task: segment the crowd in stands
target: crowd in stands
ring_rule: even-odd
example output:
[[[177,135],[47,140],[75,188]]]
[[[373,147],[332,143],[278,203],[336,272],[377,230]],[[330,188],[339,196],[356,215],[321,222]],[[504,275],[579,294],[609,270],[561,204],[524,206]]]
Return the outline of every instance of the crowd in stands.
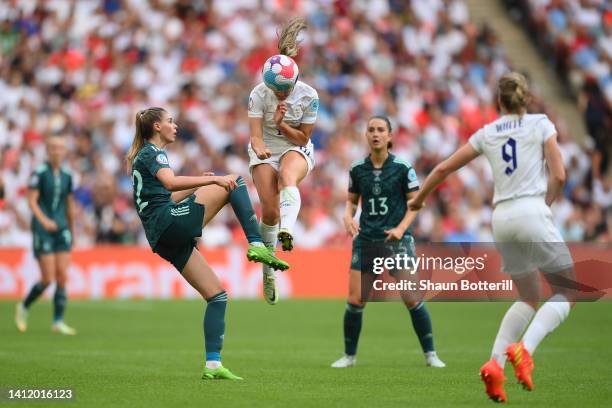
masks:
[[[309,24],[299,55],[300,79],[317,89],[321,101],[313,139],[316,149],[316,168],[301,184],[302,208],[296,233],[296,246],[304,248],[349,244],[342,221],[351,161],[366,156],[365,121],[372,114],[387,114],[394,125],[394,154],[412,163],[422,181],[435,165],[461,145],[484,124],[497,117],[495,83],[511,66],[492,27],[474,25],[463,0],[207,0],[116,0],[92,1],[58,0],[43,1],[27,0],[0,2],[0,192],[0,246],[31,246],[26,196],[29,174],[44,158],[44,136],[53,133],[65,134],[70,153],[66,164],[73,172],[77,205],[76,247],[85,247],[100,243],[147,244],[132,201],[132,181],[126,173],[124,156],[133,138],[135,112],[149,106],[163,106],[171,112],[179,126],[177,142],[168,147],[169,162],[177,174],[192,175],[207,171],[248,175],[247,145],[249,140],[246,106],[251,88],[260,81],[261,65],[276,49],[277,29],[292,16],[303,15]],[[532,84],[535,91],[531,111],[547,113],[556,125],[568,175],[564,196],[554,207],[555,220],[567,240],[612,242],[612,182],[602,166],[592,165],[599,146],[586,151],[567,134],[565,123],[537,95],[537,84]],[[482,157],[449,179],[420,214],[413,234],[421,241],[492,241],[490,226],[492,188],[491,171]],[[234,216],[226,210],[205,229],[204,245],[221,246],[244,240]],[[258,207],[257,195],[251,183],[251,196]],[[607,41],[601,43],[609,51],[609,16]],[[598,164],[606,159],[601,151]]]
[[[552,65],[559,76],[566,81],[570,93],[576,98],[583,113],[590,141],[595,151],[602,155],[596,158],[599,165],[598,174],[607,171],[610,165],[610,154],[612,150],[612,3],[605,0],[505,0],[511,12],[515,14],[532,35],[531,36]]]

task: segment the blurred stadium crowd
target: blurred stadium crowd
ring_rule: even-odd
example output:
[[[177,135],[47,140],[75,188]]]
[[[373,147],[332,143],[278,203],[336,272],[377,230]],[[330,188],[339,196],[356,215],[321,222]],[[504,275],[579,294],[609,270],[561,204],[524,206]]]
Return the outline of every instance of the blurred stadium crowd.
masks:
[[[565,80],[571,93],[578,98],[580,108],[584,112],[587,129],[595,149],[602,153],[600,164],[602,170],[606,169],[609,163],[612,142],[612,3],[601,0],[504,0],[509,9],[523,24],[532,35],[540,49],[547,57],[559,76]]]
[[[0,203],[0,246],[30,246],[29,213],[25,197],[29,174],[44,158],[44,134],[64,133],[70,150],[67,164],[73,171],[78,205],[76,245],[81,247],[101,243],[145,243],[142,228],[132,203],[132,186],[122,159],[132,140],[135,112],[147,106],[166,106],[179,125],[178,141],[167,148],[172,168],[183,175],[207,172],[248,174],[247,146],[249,139],[246,107],[250,90],[259,80],[261,64],[276,51],[277,28],[293,15],[303,15],[309,24],[298,60],[302,80],[318,89],[321,104],[314,136],[317,166],[301,185],[302,201],[296,244],[304,248],[349,243],[341,222],[351,161],[366,155],[365,121],[371,114],[388,113],[394,124],[394,153],[411,162],[422,180],[435,165],[467,140],[474,131],[497,116],[495,88],[497,78],[511,67],[492,27],[478,27],[471,22],[467,7],[462,0],[210,0],[206,1],[130,0],[80,1],[72,0],[12,0],[0,2],[0,183],[5,197]],[[612,242],[612,184],[601,143],[583,149],[567,133],[565,123],[537,97],[537,84],[531,84],[535,92],[531,110],[548,114],[556,124],[569,178],[561,201],[554,206],[555,219],[566,240]],[[437,241],[491,241],[490,224],[492,188],[490,169],[482,158],[447,181],[419,217],[414,233],[418,239]],[[204,243],[213,247],[241,239],[241,233],[231,213],[225,212],[206,228]],[[599,23],[604,61],[610,61],[610,14],[595,6],[588,22]],[[552,19],[542,34],[567,33]],[[570,16],[575,14],[565,11],[567,29],[579,29]],[[609,109],[609,82],[602,81],[605,90]],[[586,68],[574,58],[570,65]],[[538,6],[544,1],[529,1]]]

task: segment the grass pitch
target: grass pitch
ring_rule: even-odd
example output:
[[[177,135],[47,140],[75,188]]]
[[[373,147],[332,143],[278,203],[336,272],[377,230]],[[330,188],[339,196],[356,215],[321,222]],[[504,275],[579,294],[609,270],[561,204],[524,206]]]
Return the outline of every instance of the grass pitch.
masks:
[[[438,353],[448,367],[444,369],[426,368],[407,310],[400,303],[370,304],[365,311],[357,367],[349,369],[332,369],[328,366],[343,353],[342,333],[343,301],[283,301],[272,307],[261,301],[229,301],[223,363],[246,381],[238,382],[200,380],[203,357],[202,321],[204,301],[71,301],[68,307],[67,322],[78,329],[77,337],[65,337],[50,333],[51,303],[43,300],[32,307],[28,332],[20,335],[13,326],[14,302],[0,302],[0,387],[31,388],[74,388],[75,400],[71,402],[6,403],[11,406],[63,406],[106,407],[113,406],[152,407],[186,406],[231,407],[237,406],[294,407],[391,407],[492,406],[478,377],[479,367],[488,357],[499,324],[508,303],[429,303]],[[611,378],[612,372],[612,302],[579,303],[564,324],[541,344],[535,355],[534,392],[525,392],[515,382],[511,365],[506,366],[508,400],[511,406],[591,407],[608,405],[612,396]]]

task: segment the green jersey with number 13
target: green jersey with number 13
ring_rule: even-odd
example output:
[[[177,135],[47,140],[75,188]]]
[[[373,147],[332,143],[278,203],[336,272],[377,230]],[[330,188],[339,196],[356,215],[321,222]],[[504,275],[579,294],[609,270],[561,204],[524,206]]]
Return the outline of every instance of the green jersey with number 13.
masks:
[[[366,241],[383,241],[387,235],[384,231],[395,227],[402,221],[407,209],[407,202],[406,193],[419,190],[419,183],[414,169],[406,162],[390,154],[381,168],[375,168],[369,156],[364,159],[358,160],[352,164],[349,174],[349,192],[357,194],[361,197],[362,212],[360,218],[360,229],[359,238]],[[405,232],[405,236],[411,234],[412,227]]]

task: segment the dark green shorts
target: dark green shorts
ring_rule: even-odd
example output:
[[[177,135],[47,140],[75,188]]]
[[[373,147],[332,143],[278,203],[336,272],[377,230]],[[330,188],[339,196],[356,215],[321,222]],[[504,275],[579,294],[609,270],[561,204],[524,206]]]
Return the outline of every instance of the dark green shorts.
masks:
[[[53,253],[70,251],[72,244],[72,236],[69,229],[63,229],[52,233],[50,232],[37,230],[33,231],[33,244],[34,256],[37,258],[43,255]]]
[[[160,237],[154,251],[163,258],[171,263],[181,273],[198,242],[194,238],[202,236],[202,226],[204,218],[205,209],[204,205],[195,202],[195,195],[193,195],[172,207],[170,210],[172,217],[172,222]]]
[[[409,236],[404,236],[400,241],[378,242],[362,241],[359,235],[353,239],[352,246],[351,264],[350,268],[357,271],[372,273],[372,266],[373,258],[378,257],[393,257],[399,254],[406,254],[410,257],[416,256],[416,252],[413,237]]]

